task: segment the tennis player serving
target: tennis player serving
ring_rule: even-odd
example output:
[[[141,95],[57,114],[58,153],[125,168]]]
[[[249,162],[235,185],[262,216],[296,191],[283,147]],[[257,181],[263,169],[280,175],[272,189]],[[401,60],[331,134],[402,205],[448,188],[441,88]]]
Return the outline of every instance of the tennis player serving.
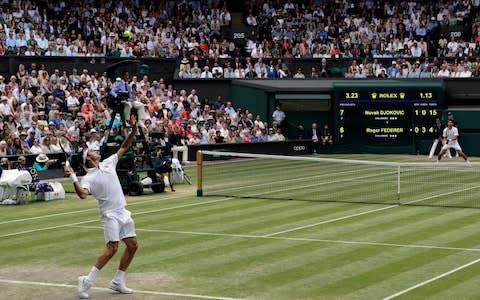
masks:
[[[458,137],[459,135],[458,130],[454,125],[453,121],[448,119],[447,126],[444,130],[443,133],[444,144],[437,158],[437,162],[440,161],[444,154],[452,148],[455,149],[458,154],[467,162],[469,162],[468,158],[467,157],[462,150],[458,142]]]
[[[71,167],[67,164],[64,168],[65,173],[73,182],[76,193],[81,199],[85,199],[90,194],[96,198],[99,206],[100,216],[104,229],[104,235],[106,246],[97,259],[94,265],[87,276],[82,276],[78,277],[78,288],[79,298],[84,299],[89,298],[88,290],[92,287],[94,281],[98,273],[116,253],[118,249],[120,240],[125,243],[126,248],[120,260],[118,269],[113,279],[110,284],[110,289],[123,294],[130,294],[134,291],[125,285],[125,273],[133,258],[138,247],[135,229],[135,225],[130,212],[125,208],[126,202],[119,179],[116,172],[116,166],[120,157],[128,150],[137,131],[137,122],[134,117],[131,117],[129,122],[131,126],[131,131],[127,138],[122,144],[117,152],[104,160],[100,162],[101,155],[99,149],[93,149],[85,150],[83,157],[85,165],[87,169],[87,173],[80,183]]]

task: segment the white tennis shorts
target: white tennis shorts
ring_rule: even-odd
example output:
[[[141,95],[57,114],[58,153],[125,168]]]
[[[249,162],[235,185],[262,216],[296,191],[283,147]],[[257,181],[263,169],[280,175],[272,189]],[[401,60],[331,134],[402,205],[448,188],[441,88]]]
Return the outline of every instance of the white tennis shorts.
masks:
[[[119,241],[123,240],[123,239],[136,236],[135,228],[135,224],[131,216],[130,210],[122,209],[124,210],[113,212],[107,213],[100,218],[102,222],[104,227],[104,233],[105,243]]]
[[[458,142],[459,141],[453,140],[455,141],[450,141],[442,146],[442,149],[452,149],[452,148],[456,150],[462,150]]]

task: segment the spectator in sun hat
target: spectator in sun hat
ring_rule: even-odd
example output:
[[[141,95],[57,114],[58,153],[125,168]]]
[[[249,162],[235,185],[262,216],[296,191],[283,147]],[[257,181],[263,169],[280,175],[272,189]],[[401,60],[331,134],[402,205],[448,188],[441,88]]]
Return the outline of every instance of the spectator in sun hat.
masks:
[[[11,114],[12,115],[14,114],[13,109],[8,102],[8,97],[4,96],[1,96],[0,101],[0,114],[4,116]]]
[[[188,65],[189,68],[190,66],[189,65],[189,61],[185,56],[181,61],[181,65]]]
[[[397,65],[396,61],[392,61],[392,62],[391,66],[387,69],[387,76],[390,78],[395,78],[399,72],[400,71]]]
[[[23,150],[23,153],[29,153],[30,151],[30,147],[26,139],[27,139],[28,135],[28,132],[24,130],[25,131],[20,132],[19,137],[21,149]]]
[[[54,134],[57,128],[54,122],[52,121],[50,121],[48,125],[48,133],[50,133]]]
[[[49,166],[55,161],[50,160],[46,154],[42,153],[36,157],[36,158],[34,163],[32,167],[37,171],[39,172],[48,170]]]

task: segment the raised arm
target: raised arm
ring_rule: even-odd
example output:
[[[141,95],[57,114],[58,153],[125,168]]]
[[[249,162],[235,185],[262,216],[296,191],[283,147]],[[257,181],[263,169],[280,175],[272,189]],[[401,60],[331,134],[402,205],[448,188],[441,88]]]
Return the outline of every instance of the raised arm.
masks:
[[[89,193],[90,192],[86,189],[81,187],[79,182],[72,168],[67,164],[66,163],[64,167],[65,175],[68,176],[72,180],[75,190],[75,191],[77,194],[81,199],[85,199],[88,197]]]
[[[125,152],[127,152],[137,132],[137,122],[134,116],[131,116],[129,122],[129,123],[131,126],[131,131],[127,138],[122,144],[120,148],[117,152],[117,156],[120,158]]]

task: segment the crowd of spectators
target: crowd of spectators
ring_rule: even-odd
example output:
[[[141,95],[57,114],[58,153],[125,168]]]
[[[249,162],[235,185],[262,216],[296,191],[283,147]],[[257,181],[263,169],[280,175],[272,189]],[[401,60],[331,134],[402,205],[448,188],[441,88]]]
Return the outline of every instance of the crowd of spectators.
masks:
[[[479,0],[407,1],[320,1],[245,1],[243,22],[256,34],[242,43],[235,44],[228,34],[232,21],[232,14],[227,1],[170,1],[77,1],[2,1],[0,8],[0,55],[37,56],[104,56],[177,58],[180,63],[178,76],[184,78],[316,78],[329,76],[329,60],[333,58],[353,59],[344,76],[354,78],[384,77],[389,78],[480,77],[480,33]],[[16,155],[28,153],[49,153],[59,151],[57,135],[64,134],[85,143],[100,139],[108,121],[114,118],[114,128],[120,123],[107,104],[107,93],[114,83],[103,74],[90,74],[89,70],[55,70],[49,74],[44,65],[19,66],[18,72],[7,78],[0,77],[0,155]],[[249,142],[284,139],[280,122],[268,124],[248,109],[235,108],[228,100],[203,98],[194,91],[178,90],[159,79],[152,81],[146,76],[142,78],[131,77],[130,85],[135,88],[134,99],[145,104],[149,116],[141,122],[147,133],[160,132],[167,142],[180,143]],[[286,61],[297,58],[319,58],[319,65],[307,70],[300,68],[291,71]],[[458,25],[468,28],[461,36],[444,36],[439,29]]]
[[[455,59],[450,62],[444,59],[432,58],[427,57],[413,61],[402,59],[397,59],[390,62],[388,66],[385,65],[377,59],[368,60],[364,59],[359,63],[354,60],[351,66],[349,66],[345,73],[346,78],[480,78],[480,60],[478,57],[473,60],[466,57]]]
[[[189,60],[180,66],[179,76],[189,78],[205,77],[248,78],[314,78],[327,76],[327,60],[309,70],[300,69],[289,70],[284,60],[299,58],[317,58],[321,59],[340,58],[361,59],[390,58],[394,60],[407,60],[407,70],[392,71],[396,75],[383,74],[371,62],[369,67],[363,63],[349,68],[346,77],[398,77],[419,77],[422,72],[424,77],[447,76],[474,74],[478,64],[462,65],[443,63],[443,58],[456,58],[462,62],[465,58],[470,61],[480,55],[480,21],[479,10],[480,0],[408,1],[377,1],[373,0],[357,1],[295,1],[287,0],[265,1],[244,1],[243,23],[255,34],[245,39],[244,43],[233,42],[230,28],[232,24],[232,13],[227,1],[212,0],[170,1],[76,1],[64,0],[56,2],[16,1],[3,1],[0,7],[0,55],[93,56],[148,57],[177,58],[181,61]],[[415,69],[413,61],[422,61],[426,57],[436,58],[442,63],[434,64],[437,68]],[[458,25],[465,27],[461,35],[444,36],[441,29]],[[254,59],[240,66],[234,60],[240,57]],[[200,66],[195,64],[195,59],[209,59],[211,63]],[[439,72],[444,67],[449,72]],[[396,65],[401,68],[402,64],[396,61]]]
[[[199,51],[212,40],[222,38],[222,27],[230,26],[231,16],[226,5],[220,1],[145,1],[141,0],[131,1],[78,1],[63,0],[59,1],[2,1],[0,8],[0,54],[33,56],[37,55],[54,56],[81,56],[156,57],[173,58],[186,54],[188,50],[193,53],[193,48]]]
[[[270,59],[317,58],[410,57],[417,58],[426,56],[439,57],[476,57],[479,53],[479,0],[407,1],[346,0],[342,1],[295,1],[287,0],[265,1],[245,1],[243,22],[256,34],[246,39],[244,47],[234,44],[231,38],[232,15],[227,1],[211,0],[169,1],[75,1],[63,0],[54,2],[30,1],[3,1],[0,7],[0,54],[29,55],[152,57],[209,58],[248,57]],[[441,36],[440,27],[462,25],[470,28],[460,37]]]
[[[47,154],[61,152],[58,136],[64,136],[87,147],[95,143],[101,143],[106,127],[112,124],[113,133],[121,127],[120,115],[109,106],[109,91],[114,83],[104,75],[92,74],[86,69],[79,71],[75,69],[69,72],[57,69],[50,74],[43,66],[38,66],[34,63],[27,67],[20,65],[17,72],[8,79],[0,77],[0,156],[32,154]],[[144,104],[145,116],[139,123],[148,141],[157,148],[170,149],[175,146],[184,146],[189,144],[232,143],[271,141],[280,141],[285,139],[281,130],[285,116],[279,107],[272,117],[275,121],[269,124],[249,110],[236,107],[231,102],[218,97],[212,100],[198,95],[195,89],[177,91],[173,85],[166,85],[162,79],[151,81],[146,74],[142,79],[133,75],[128,83],[131,87],[133,100]]]

